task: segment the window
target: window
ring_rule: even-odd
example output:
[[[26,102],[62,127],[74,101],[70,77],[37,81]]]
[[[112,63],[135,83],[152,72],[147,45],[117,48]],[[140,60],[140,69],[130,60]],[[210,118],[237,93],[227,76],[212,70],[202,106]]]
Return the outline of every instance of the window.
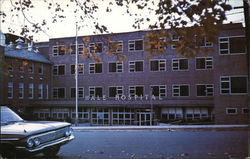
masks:
[[[242,111],[243,114],[250,114],[250,108],[243,108]]]
[[[39,74],[43,74],[43,64],[40,64],[38,68],[38,72]]]
[[[24,65],[23,64],[19,64],[19,68],[18,66],[19,72],[24,72]]]
[[[8,72],[12,72],[13,70],[13,64],[8,64],[7,68]]]
[[[237,114],[237,108],[226,108],[226,114],[231,114],[229,115]]]
[[[128,44],[129,48],[129,51],[138,51],[143,50],[143,40],[129,40]]]
[[[212,47],[213,43],[209,41],[208,41],[207,37],[202,37],[196,36],[196,46],[205,47]]]
[[[174,34],[173,36],[172,34],[172,41],[173,43],[177,43],[180,39],[180,37]],[[177,45],[175,44],[171,45],[172,50],[173,49],[176,49]]]
[[[91,74],[102,73],[102,63],[90,63],[89,66],[89,73]]]
[[[142,86],[130,86],[129,89],[129,93],[131,97],[134,97],[135,95],[138,96],[143,96],[144,94],[144,87]]]
[[[76,53],[76,44],[71,44],[70,47],[70,51],[71,55],[75,55]],[[78,44],[78,55],[83,54],[83,44]]]
[[[208,57],[204,58],[196,58],[196,69],[204,70],[205,69],[213,69],[213,58],[211,57]]]
[[[78,98],[84,98],[84,88],[82,87],[78,87]],[[75,98],[76,96],[76,88],[71,88],[71,98]]]
[[[153,85],[155,86],[151,86],[151,91],[153,91],[149,94],[153,93],[151,94],[158,97],[166,97],[166,86],[164,85]]]
[[[109,63],[109,72],[123,72],[123,63],[121,62],[111,62],[113,63]]]
[[[162,60],[151,60],[150,63],[150,71],[166,71],[166,60],[164,59]]]
[[[116,86],[112,87],[109,87],[109,97],[111,97],[122,96],[123,94],[123,87],[121,86]]]
[[[89,87],[89,96],[92,97],[102,97],[103,95],[103,91],[102,87],[98,87],[92,86],[94,87]]]
[[[142,72],[143,70],[143,61],[130,61],[129,64],[129,72]]]
[[[53,88],[53,91],[52,89],[53,92],[52,91],[53,96],[54,99],[61,98],[65,98],[65,88]]]
[[[46,91],[45,98],[48,99],[49,97],[49,87],[47,83],[46,85],[46,89],[45,93]]]
[[[28,72],[30,73],[34,73],[34,64],[33,63],[29,63],[28,66]]]
[[[102,53],[103,51],[103,43],[101,42],[97,43],[90,43],[89,46],[89,52],[92,53]]]
[[[188,59],[173,59],[172,62],[172,70],[188,70]]]
[[[246,38],[242,36],[238,36],[240,37],[220,37],[219,40],[219,50],[221,55],[232,54],[237,54],[246,53]]]
[[[13,97],[13,82],[8,82],[8,99],[12,99]]]
[[[196,85],[197,91],[197,96],[213,96],[213,85],[211,84],[203,84],[205,85],[200,84],[198,85]]]
[[[53,56],[55,56],[64,55],[66,50],[64,45],[56,45],[58,46],[53,46],[52,49]]]
[[[172,89],[173,96],[189,96],[189,85],[174,85],[173,84]]]
[[[221,90],[221,94],[240,94],[245,93],[243,94],[247,93],[247,77],[233,77],[227,76],[223,76],[220,78]]]
[[[18,93],[19,99],[23,99],[24,97],[24,84],[23,83],[19,83],[19,88]]]
[[[53,75],[65,75],[65,65],[54,65],[53,68]]]
[[[84,72],[84,65],[82,64],[78,64],[78,74],[83,74]],[[75,66],[73,63],[71,66],[71,74],[75,74]]]
[[[35,84],[31,83],[29,85],[28,93],[28,97],[29,99],[33,99],[34,97],[34,85]]]
[[[123,50],[123,41],[112,41],[114,42],[110,42],[109,45],[109,50],[112,52],[116,52],[114,53],[118,52],[122,52]]]
[[[40,84],[38,86],[38,99],[43,99],[43,86],[44,85]]]

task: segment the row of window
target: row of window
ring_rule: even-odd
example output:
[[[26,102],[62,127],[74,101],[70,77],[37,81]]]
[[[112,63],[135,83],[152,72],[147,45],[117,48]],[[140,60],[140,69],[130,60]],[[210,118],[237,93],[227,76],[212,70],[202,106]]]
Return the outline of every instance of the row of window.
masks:
[[[226,114],[234,115],[238,114],[238,109],[236,108],[226,108]],[[241,113],[244,114],[250,114],[250,108],[242,108],[242,109]]]
[[[246,53],[246,48],[241,46],[243,45],[246,41],[244,36],[231,36],[227,37],[219,37],[219,51],[221,55],[230,54],[235,54]],[[76,54],[76,46],[75,44],[71,44],[67,49],[65,45],[58,45],[52,46],[52,52],[53,56],[58,56],[63,55],[67,52],[71,53],[72,55]],[[137,40],[129,40],[128,43],[128,51],[130,52],[139,51],[143,51],[144,49],[144,40],[140,39],[135,39]],[[115,41],[109,42],[108,46],[108,50],[115,53],[119,53],[124,51],[124,49],[123,40],[117,40],[119,41]],[[89,53],[100,53],[104,52],[104,50],[105,46],[104,46],[103,42],[98,42],[94,43],[89,43],[87,47]],[[197,46],[204,47],[213,47],[213,43],[208,41],[205,37],[201,38],[197,38]],[[78,44],[78,49],[77,47],[78,54],[83,54],[84,49],[85,45],[83,44]],[[172,40],[175,42],[179,41],[182,38],[174,36],[173,35]],[[166,48],[165,44],[163,43],[158,43],[165,46],[156,47],[154,46],[150,46],[155,49],[160,48]],[[174,49],[176,48],[176,45],[171,45],[171,48]],[[160,39],[163,40],[164,42],[164,39]]]
[[[38,84],[37,87],[37,98],[40,99],[48,99],[48,90],[49,92],[48,84],[44,85],[42,84]],[[18,98],[20,99],[24,99],[25,95],[25,84],[23,83],[19,83],[18,86]],[[28,88],[28,93],[27,95],[28,99],[34,99],[34,92],[35,90],[34,85],[33,83],[29,83],[27,87],[28,87],[27,90]],[[14,93],[14,89],[13,82],[8,82],[8,88],[7,95],[8,99],[13,99]]]
[[[213,58],[211,57],[198,57],[200,58],[196,58],[196,69],[199,70],[209,70],[213,69]],[[150,71],[155,72],[161,72],[166,71],[166,59],[152,59],[154,60],[150,60]],[[188,59],[184,58],[180,58],[176,59],[172,59],[172,71],[188,70],[189,68],[189,64]],[[142,60],[138,60],[136,61],[129,61],[128,65],[129,71],[130,72],[143,72],[144,70],[144,61]],[[112,73],[115,72],[123,72],[124,68],[124,63],[122,62],[109,62],[108,65],[108,72]],[[89,74],[94,74],[103,73],[103,63],[89,63]],[[54,65],[53,68],[53,75],[65,75],[66,70],[65,72],[66,67],[63,63],[62,65]],[[78,74],[84,74],[84,64],[78,64]],[[76,69],[74,64],[70,64],[70,72],[71,74],[75,74]]]
[[[247,77],[245,76],[233,77],[227,76],[223,76],[219,79],[221,79],[220,93],[223,94],[246,94],[247,92]],[[172,96],[175,97],[185,97],[190,96],[190,85],[188,84],[174,84],[176,85],[172,85]],[[196,87],[196,95],[199,97],[213,96],[214,94],[214,85],[212,84],[197,84]],[[163,97],[163,98],[167,96],[167,89],[166,85],[152,85],[151,87],[150,85],[150,90],[149,94],[151,94],[158,97]],[[125,94],[124,90],[124,86],[110,86],[108,89],[108,97],[120,97],[124,95]],[[130,97],[140,96],[144,96],[146,95],[144,91],[144,86],[129,86],[129,93]],[[90,86],[88,92],[89,97],[103,97],[104,93],[103,92],[103,87],[101,86]],[[66,97],[66,93],[65,88],[53,88],[53,98],[64,98]],[[79,86],[78,91],[78,97],[81,98],[85,98],[84,93],[84,88]],[[71,88],[70,95],[71,98],[75,98],[76,94],[76,90],[75,88]]]
[[[24,61],[18,65],[18,70],[20,73],[24,73],[25,71],[25,67],[27,68],[27,72],[30,73],[37,73],[35,72],[36,70],[38,74],[43,74],[44,71],[43,64],[39,64],[35,70],[35,68],[34,63],[29,63]],[[14,70],[14,68],[13,64],[9,64],[7,67],[8,72],[13,72]]]

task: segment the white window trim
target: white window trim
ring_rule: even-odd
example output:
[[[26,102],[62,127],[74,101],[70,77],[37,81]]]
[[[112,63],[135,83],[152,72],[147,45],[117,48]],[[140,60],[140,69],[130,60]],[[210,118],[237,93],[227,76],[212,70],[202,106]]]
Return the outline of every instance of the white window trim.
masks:
[[[167,85],[150,85],[150,93],[148,94],[151,94],[151,88],[155,86],[159,87],[159,92],[160,97],[166,98],[167,96]],[[165,87],[164,91],[165,90],[164,96],[161,96],[160,90],[162,89],[160,87]],[[158,95],[157,97],[159,97]]]
[[[8,95],[9,93],[9,88],[11,88],[11,93],[10,91],[11,96],[8,96],[8,99],[13,99],[13,95],[14,91],[13,92],[14,86],[13,82],[8,82]]]
[[[142,39],[133,39],[135,40],[128,40],[128,52],[135,52],[140,51],[144,51],[144,46],[145,48],[144,44],[144,40]],[[141,41],[142,40],[143,44],[142,50],[135,50],[135,41]],[[132,49],[131,51],[129,45],[131,41],[132,43],[133,41],[134,47],[133,51]]]
[[[213,70],[214,68],[214,62],[213,57],[196,57],[195,60],[195,69],[198,70]],[[203,69],[197,69],[197,64],[196,60],[199,59],[205,59],[205,68]],[[212,65],[210,66],[213,68],[207,68],[208,64],[207,66],[207,62],[210,62],[208,61],[212,61]],[[211,60],[208,59],[211,58]]]
[[[226,108],[226,114],[229,115],[237,115],[238,113],[238,112],[237,108],[230,108]],[[236,110],[235,113],[228,113],[228,111],[229,109],[233,109]]]
[[[190,97],[190,84],[172,84],[172,97],[185,97],[183,98],[187,97]],[[188,86],[188,96],[180,96],[180,86]],[[179,91],[178,96],[174,96],[174,86],[178,86],[179,88],[178,87]]]
[[[18,98],[20,99],[24,99],[24,83],[19,83],[18,94]],[[21,94],[22,94],[21,98],[19,95],[20,91],[19,93],[20,89],[22,90]],[[20,88],[20,86],[21,86],[21,87]]]
[[[244,95],[248,94],[248,92],[244,93],[231,93],[231,77],[244,77],[248,79],[248,75],[247,77],[247,75],[235,75],[231,76],[220,76],[220,95]],[[221,82],[221,78],[229,78],[229,86],[228,90],[229,88],[229,93],[222,93],[222,91],[221,86],[222,88]],[[248,88],[248,80],[247,81],[246,85]],[[249,89],[247,88],[246,88],[247,90]]]
[[[59,56],[63,56],[64,55],[59,55],[59,48],[60,46],[65,47],[65,45],[53,45],[52,48],[52,56],[55,57]],[[54,49],[56,48],[58,48],[56,50],[58,51],[56,52],[58,53],[54,54]],[[65,56],[66,51],[65,49],[64,54]]]
[[[121,43],[121,47],[121,51],[116,51],[118,50],[114,51],[110,50],[108,50],[113,52],[111,53],[119,53],[123,52],[123,48],[124,44],[123,46],[123,40],[119,40],[117,41],[110,41],[110,43],[114,43],[117,42],[119,46],[120,44],[119,43]],[[109,45],[110,45],[110,44],[109,43]]]
[[[110,90],[109,89],[113,87],[117,88],[116,89],[116,96],[119,95],[120,96],[124,95],[124,86],[109,86],[108,89],[108,97],[110,98],[114,98],[116,97],[111,97],[109,96],[110,92]],[[118,94],[118,87],[119,87],[123,88],[120,90],[122,90],[122,94]]]
[[[78,98],[84,98],[84,93],[85,95],[84,91],[84,87],[78,87],[78,94]],[[76,98],[71,96],[72,92],[72,88],[76,89],[75,88],[77,87],[70,87],[70,98],[74,99]],[[82,97],[79,96],[80,95],[79,91],[80,93],[79,89],[82,89],[83,93]],[[75,91],[74,90],[74,92],[75,92]]]
[[[90,43],[89,43],[88,47],[89,51],[87,52],[91,53],[91,51],[90,50],[90,46],[93,47],[90,45],[94,45],[94,53],[93,51],[92,53],[99,54],[103,53],[104,51],[104,46],[103,42],[92,42]],[[102,44],[102,52],[96,52],[96,48],[95,47],[97,44]]]
[[[98,63],[89,63],[89,69],[89,74],[102,74],[104,72],[103,67],[103,63],[101,62]],[[96,65],[97,64],[101,64],[102,68],[102,72],[100,73],[96,73],[95,69]],[[90,71],[91,65],[93,65],[94,64],[94,73],[92,73],[90,72],[91,70]]]
[[[116,68],[116,72],[110,72],[108,67],[108,73],[123,73],[124,71],[124,63],[123,62],[119,62],[115,61],[117,62],[108,62],[108,66],[109,68],[109,64],[112,63],[116,63]],[[121,72],[118,72],[117,69],[118,71],[118,66],[121,65],[122,67]]]
[[[96,97],[95,94],[96,94],[96,90],[95,89],[98,88],[102,88],[102,95],[104,95],[104,91],[103,86],[89,86],[88,89],[89,87],[88,91],[89,97],[93,97],[91,96]],[[94,88],[94,96],[90,94],[90,89],[93,89]],[[101,96],[100,98],[102,98]]]
[[[82,69],[82,73],[79,72],[79,68],[78,71],[78,75],[84,75],[84,63],[78,63],[78,69],[80,64],[81,65],[83,66]],[[72,66],[74,66],[74,71],[75,69],[75,64],[71,64],[70,67],[70,73],[71,75],[75,75],[76,74],[72,74],[71,69]]]
[[[128,91],[128,93],[131,97],[137,94],[131,95],[130,93],[131,87],[134,87],[135,91],[136,94],[136,87],[143,87],[143,95],[145,95],[145,86],[143,85],[130,85]]]
[[[67,74],[66,71],[66,64],[55,64],[57,65],[53,65],[52,68],[52,74],[53,76],[63,76]],[[59,75],[59,66],[64,66],[64,74],[63,75]],[[55,75],[54,72],[54,66],[58,67],[57,68],[57,74]]]
[[[243,53],[233,53],[233,55],[230,51],[230,47],[229,38],[246,37],[244,36],[246,35],[240,35],[236,36],[226,36],[218,37],[218,41],[219,55],[223,56],[234,55],[240,55],[247,54],[247,52]],[[224,39],[222,38],[227,38],[228,40],[229,45],[228,52],[227,54],[221,54],[220,43],[220,39]]]
[[[28,98],[30,99],[34,99],[34,84],[33,83],[29,83],[28,88]],[[29,96],[30,94],[29,90],[30,91],[31,88],[31,94],[32,96],[31,97]],[[31,87],[30,88],[30,86],[31,86]]]
[[[139,73],[144,72],[145,69],[144,64],[145,63],[144,60],[135,60],[133,61],[128,61],[129,68],[128,69],[129,73]],[[130,69],[130,65],[133,65],[129,63],[131,62],[135,63],[134,64],[133,63],[134,67],[136,62],[142,62],[143,64],[143,71],[131,71]]]
[[[173,58],[172,61],[172,71],[185,71],[189,71],[189,59],[187,58]],[[188,64],[188,68],[183,70],[181,69],[180,68],[180,62],[179,61],[181,60],[185,59],[186,59]],[[176,70],[174,70],[174,67],[173,66],[174,60],[178,60],[178,69]]]
[[[150,60],[149,61],[149,66],[150,72],[165,72],[167,69],[166,65],[167,65],[166,59],[152,59]],[[151,62],[154,61],[158,61],[159,63],[158,71],[152,71],[151,68]],[[165,61],[163,62],[165,65],[164,70],[160,70],[161,66],[160,68],[161,61]]]
[[[200,98],[205,97],[213,97],[214,95],[214,84],[211,84],[205,83],[203,84],[196,84],[196,97]],[[206,86],[206,90],[207,90],[207,85],[212,85],[213,90],[212,95],[213,96],[208,96],[206,91],[206,94],[205,96],[198,96],[197,91],[197,86],[199,86],[200,85],[205,85]]]
[[[41,92],[40,93],[41,93],[41,97],[38,96],[38,100],[39,99],[43,99],[43,84],[38,84],[38,94],[39,96],[39,92],[40,90]],[[41,90],[40,89],[40,85],[41,86]]]

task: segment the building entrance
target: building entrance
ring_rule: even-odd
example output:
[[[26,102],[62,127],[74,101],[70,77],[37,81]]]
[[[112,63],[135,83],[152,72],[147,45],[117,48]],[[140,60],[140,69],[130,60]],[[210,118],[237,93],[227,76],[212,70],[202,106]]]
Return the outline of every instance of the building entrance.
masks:
[[[139,126],[144,125],[150,125],[154,122],[152,122],[151,113],[149,112],[138,112],[137,117],[137,125],[141,125]]]

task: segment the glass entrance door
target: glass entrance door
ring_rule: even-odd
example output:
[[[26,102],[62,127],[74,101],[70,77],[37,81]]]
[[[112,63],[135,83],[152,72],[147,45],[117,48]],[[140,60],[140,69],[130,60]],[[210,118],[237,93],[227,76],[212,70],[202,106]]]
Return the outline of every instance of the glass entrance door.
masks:
[[[150,125],[151,123],[151,113],[149,112],[139,112],[137,115],[137,117],[138,125],[142,126],[145,125]]]

